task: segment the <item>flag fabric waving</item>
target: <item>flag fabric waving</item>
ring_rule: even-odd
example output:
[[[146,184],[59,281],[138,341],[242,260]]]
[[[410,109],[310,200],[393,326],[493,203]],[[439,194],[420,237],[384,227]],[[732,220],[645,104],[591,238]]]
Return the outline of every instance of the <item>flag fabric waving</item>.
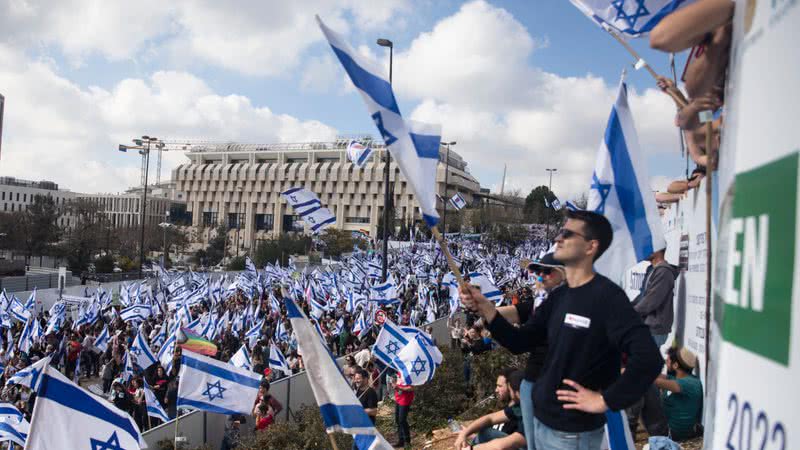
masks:
[[[167,423],[170,419],[166,411],[164,410],[148,383],[144,380],[143,390],[144,390],[146,405],[148,416],[157,418]]]
[[[143,370],[158,362],[157,358],[152,352],[142,333],[139,331],[134,339],[129,351],[133,358],[134,364]]]
[[[274,343],[270,343],[270,348],[269,365],[270,369],[283,372],[286,376],[290,376],[292,373],[289,367],[287,360]]]
[[[177,406],[198,409],[227,415],[240,414],[251,414],[253,405],[257,396],[262,376],[247,369],[237,367],[194,352],[184,350],[181,359],[180,379],[178,389]]]
[[[317,15],[318,24],[345,70],[367,105],[368,111],[383,139],[387,149],[395,159],[414,193],[426,222],[430,226],[438,224],[439,216],[436,209],[435,175],[438,163],[441,137],[441,129],[439,125],[424,124],[405,120],[401,114],[391,85],[383,70],[374,62],[354,50],[343,37],[326,26]]]
[[[603,28],[611,28],[621,36],[630,37],[638,37],[648,34],[665,16],[695,0],[570,0],[577,8]]]
[[[300,217],[305,222],[308,224],[314,234],[320,233],[323,229],[335,223],[336,219],[329,209],[323,207],[319,199],[315,193],[301,187],[295,187],[281,193],[281,195]]]
[[[48,356],[33,364],[17,372],[6,381],[6,385],[11,385],[15,384],[27,387],[32,390],[37,390],[41,382],[43,370],[48,366],[51,358]]]
[[[460,194],[461,193],[456,193],[450,200],[451,205],[457,210],[460,210],[466,207],[466,202],[464,199]]]
[[[393,361],[393,366],[398,369],[403,379],[403,383],[407,385],[421,385],[432,379],[435,373],[435,369],[442,363],[443,356],[436,346],[431,342],[417,335],[401,350],[397,354]]]
[[[587,210],[604,215],[611,224],[614,234],[610,248],[595,262],[595,269],[616,283],[621,282],[624,271],[648,257],[655,251],[666,247],[663,231],[654,196],[651,194],[645,157],[640,150],[632,115],[628,105],[626,84],[621,82],[618,95],[610,115],[604,138],[598,151],[595,169],[590,189]]]
[[[129,415],[104,399],[94,395],[76,385],[58,371],[45,367],[34,407],[29,434],[24,448],[30,450],[73,449],[141,449],[146,445],[135,422]],[[60,433],[52,430],[69,430]]]
[[[239,350],[230,358],[229,363],[237,367],[244,368],[252,371],[252,364],[249,352],[247,348],[246,344],[242,344]]]
[[[321,413],[327,433],[338,431],[354,435],[356,447],[361,450],[382,449],[388,450],[392,448],[379,433],[345,379],[331,354],[318,337],[316,332],[306,316],[291,299],[286,298],[286,310],[293,329],[298,337],[299,349],[304,359],[309,382]]]
[[[354,164],[359,167],[363,167],[369,158],[372,153],[372,150],[369,146],[353,140],[349,144],[347,148],[347,155],[349,160]]]

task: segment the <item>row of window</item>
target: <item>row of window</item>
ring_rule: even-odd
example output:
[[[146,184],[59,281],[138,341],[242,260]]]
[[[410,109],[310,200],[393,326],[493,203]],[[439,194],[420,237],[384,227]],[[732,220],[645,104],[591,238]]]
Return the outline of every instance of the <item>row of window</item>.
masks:
[[[30,200],[30,203],[34,201],[35,196],[44,194],[30,194],[30,197],[27,193],[23,193],[17,192],[8,192],[4,191],[0,193],[0,201],[4,201],[4,200],[21,202],[26,203]],[[59,197],[55,197],[54,201],[56,205],[64,204],[67,199]],[[48,193],[47,196],[51,196]]]
[[[272,230],[274,226],[274,214],[255,214],[255,230],[258,231]],[[227,218],[227,228],[246,228],[246,213],[228,213]],[[206,227],[212,227],[218,225],[218,212],[202,212],[202,225]]]

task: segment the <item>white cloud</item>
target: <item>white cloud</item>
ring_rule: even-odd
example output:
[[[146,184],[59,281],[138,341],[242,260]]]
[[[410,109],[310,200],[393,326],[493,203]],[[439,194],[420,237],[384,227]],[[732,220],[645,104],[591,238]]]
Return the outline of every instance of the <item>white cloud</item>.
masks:
[[[466,4],[452,16],[442,19],[430,32],[419,35],[406,52],[396,55],[398,68],[395,79],[399,97],[420,99],[420,104],[410,113],[413,119],[442,123],[444,139],[458,141],[455,149],[467,160],[473,173],[484,185],[499,186],[503,163],[508,165],[506,189],[521,188],[524,192],[550,181],[545,168],[557,168],[558,172],[553,178],[553,189],[566,199],[587,190],[597,151],[618,88],[591,74],[567,77],[545,72],[530,63],[531,55],[547,42],[533,37],[510,13],[480,0]],[[672,126],[674,108],[668,98],[653,88],[641,93],[629,92],[642,148],[650,153],[676,150],[669,143],[676,142],[677,134]]]
[[[129,143],[132,137],[145,134],[163,137],[190,137],[251,142],[291,142],[333,138],[335,130],[317,121],[303,121],[287,115],[273,113],[269,108],[256,106],[245,97],[237,95],[222,96],[213,92],[205,82],[186,72],[157,72],[147,79],[126,79],[119,82],[110,91],[94,87],[83,89],[62,77],[51,64],[27,60],[23,54],[0,44],[0,83],[6,95],[6,110],[2,159],[0,174],[22,178],[49,179],[74,190],[89,192],[121,190],[139,183],[139,159],[135,153],[122,154],[116,151],[117,143]],[[170,168],[187,160],[180,152],[167,152],[165,158],[163,176],[167,177]]]

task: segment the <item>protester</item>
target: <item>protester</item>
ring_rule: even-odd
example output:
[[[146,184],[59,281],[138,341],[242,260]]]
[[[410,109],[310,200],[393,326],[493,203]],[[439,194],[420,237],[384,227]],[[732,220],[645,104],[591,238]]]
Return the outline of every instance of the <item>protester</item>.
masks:
[[[354,379],[355,392],[371,421],[375,424],[378,410],[378,397],[376,391],[370,386],[370,377],[366,370],[360,369],[356,371]]]
[[[662,390],[663,394],[662,400],[664,409],[669,425],[669,432],[672,439],[679,442],[702,435],[703,430],[702,425],[703,393],[702,384],[700,380],[692,374],[697,365],[697,358],[692,352],[685,348],[673,348],[668,349],[667,360],[668,375],[660,375],[655,381],[655,386]]]
[[[414,398],[414,387],[403,383],[402,380],[402,375],[398,372],[394,386],[395,396],[395,423],[396,421],[398,439],[394,447],[403,447],[410,446],[411,442],[411,433],[408,418]]]
[[[656,345],[660,347],[664,345],[672,328],[674,311],[673,303],[675,279],[678,270],[664,259],[665,249],[661,249],[656,251],[647,258],[650,263],[643,280],[640,294],[632,301],[632,306],[649,328]]]
[[[520,387],[524,372],[520,370],[510,369],[499,375],[497,381],[496,394],[499,401],[504,404],[501,410],[482,416],[460,431],[453,446],[457,450],[467,447],[477,449],[488,449],[488,446],[471,444],[485,444],[491,442],[491,449],[501,450],[522,448],[526,445],[521,410],[519,405]],[[478,434],[469,446],[470,436]],[[500,429],[493,428],[498,425],[503,425]]]
[[[461,289],[461,299],[465,306],[476,311],[487,323],[496,341],[514,353],[529,352],[546,339],[549,345],[544,367],[534,387],[534,436],[537,448],[576,448],[599,449],[603,437],[605,418],[604,414],[608,409],[619,410],[631,405],[643,395],[663,366],[663,361],[647,328],[632,308],[626,295],[620,287],[593,270],[593,264],[608,248],[614,235],[607,218],[592,212],[579,210],[567,212],[567,221],[557,235],[555,258],[565,265],[567,285],[556,289],[528,321],[517,329],[497,312],[495,305],[484,297],[477,288],[465,285]],[[620,375],[622,352],[627,354],[626,371]]]

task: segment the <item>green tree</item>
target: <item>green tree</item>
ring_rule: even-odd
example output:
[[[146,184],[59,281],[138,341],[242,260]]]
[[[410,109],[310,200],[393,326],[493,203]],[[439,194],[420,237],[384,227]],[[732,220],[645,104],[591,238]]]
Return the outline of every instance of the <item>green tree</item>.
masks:
[[[210,240],[206,250],[207,264],[210,265],[215,265],[220,263],[225,258],[226,254],[227,228],[223,225],[217,226],[215,237]]]
[[[294,254],[303,255],[307,255],[311,247],[312,241],[309,236],[294,234],[281,234],[275,239],[262,240],[257,244],[253,259],[257,267],[262,267],[268,263],[274,263],[277,259],[284,265],[288,264],[288,257]]]
[[[231,271],[241,271],[245,270],[245,256],[237,256],[232,258],[231,258],[229,262],[226,266],[226,270]]]
[[[19,219],[18,225],[22,233],[26,256],[41,255],[49,252],[50,245],[58,240],[59,229],[57,223],[59,212],[54,200],[51,196],[35,195],[33,202],[26,210],[18,213]]]
[[[113,256],[109,254],[105,254],[94,260],[96,274],[97,273],[109,273],[113,272],[115,262]]]
[[[75,226],[69,230],[60,247],[60,254],[66,257],[70,270],[77,273],[85,270],[100,246],[103,229],[101,222],[102,215],[99,211],[98,205],[91,200],[80,198],[67,203],[66,209],[76,219]]]
[[[363,240],[357,240],[353,239],[352,232],[333,228],[328,228],[320,237],[325,244],[324,252],[327,257],[332,258],[339,258],[344,253],[352,252],[355,245],[362,249],[366,249],[366,246]]]
[[[547,186],[542,185],[534,188],[526,198],[523,210],[525,216],[527,220],[533,223],[548,224],[554,224],[560,215],[552,208],[546,205],[545,200],[546,198],[548,203],[556,197],[554,195]]]

